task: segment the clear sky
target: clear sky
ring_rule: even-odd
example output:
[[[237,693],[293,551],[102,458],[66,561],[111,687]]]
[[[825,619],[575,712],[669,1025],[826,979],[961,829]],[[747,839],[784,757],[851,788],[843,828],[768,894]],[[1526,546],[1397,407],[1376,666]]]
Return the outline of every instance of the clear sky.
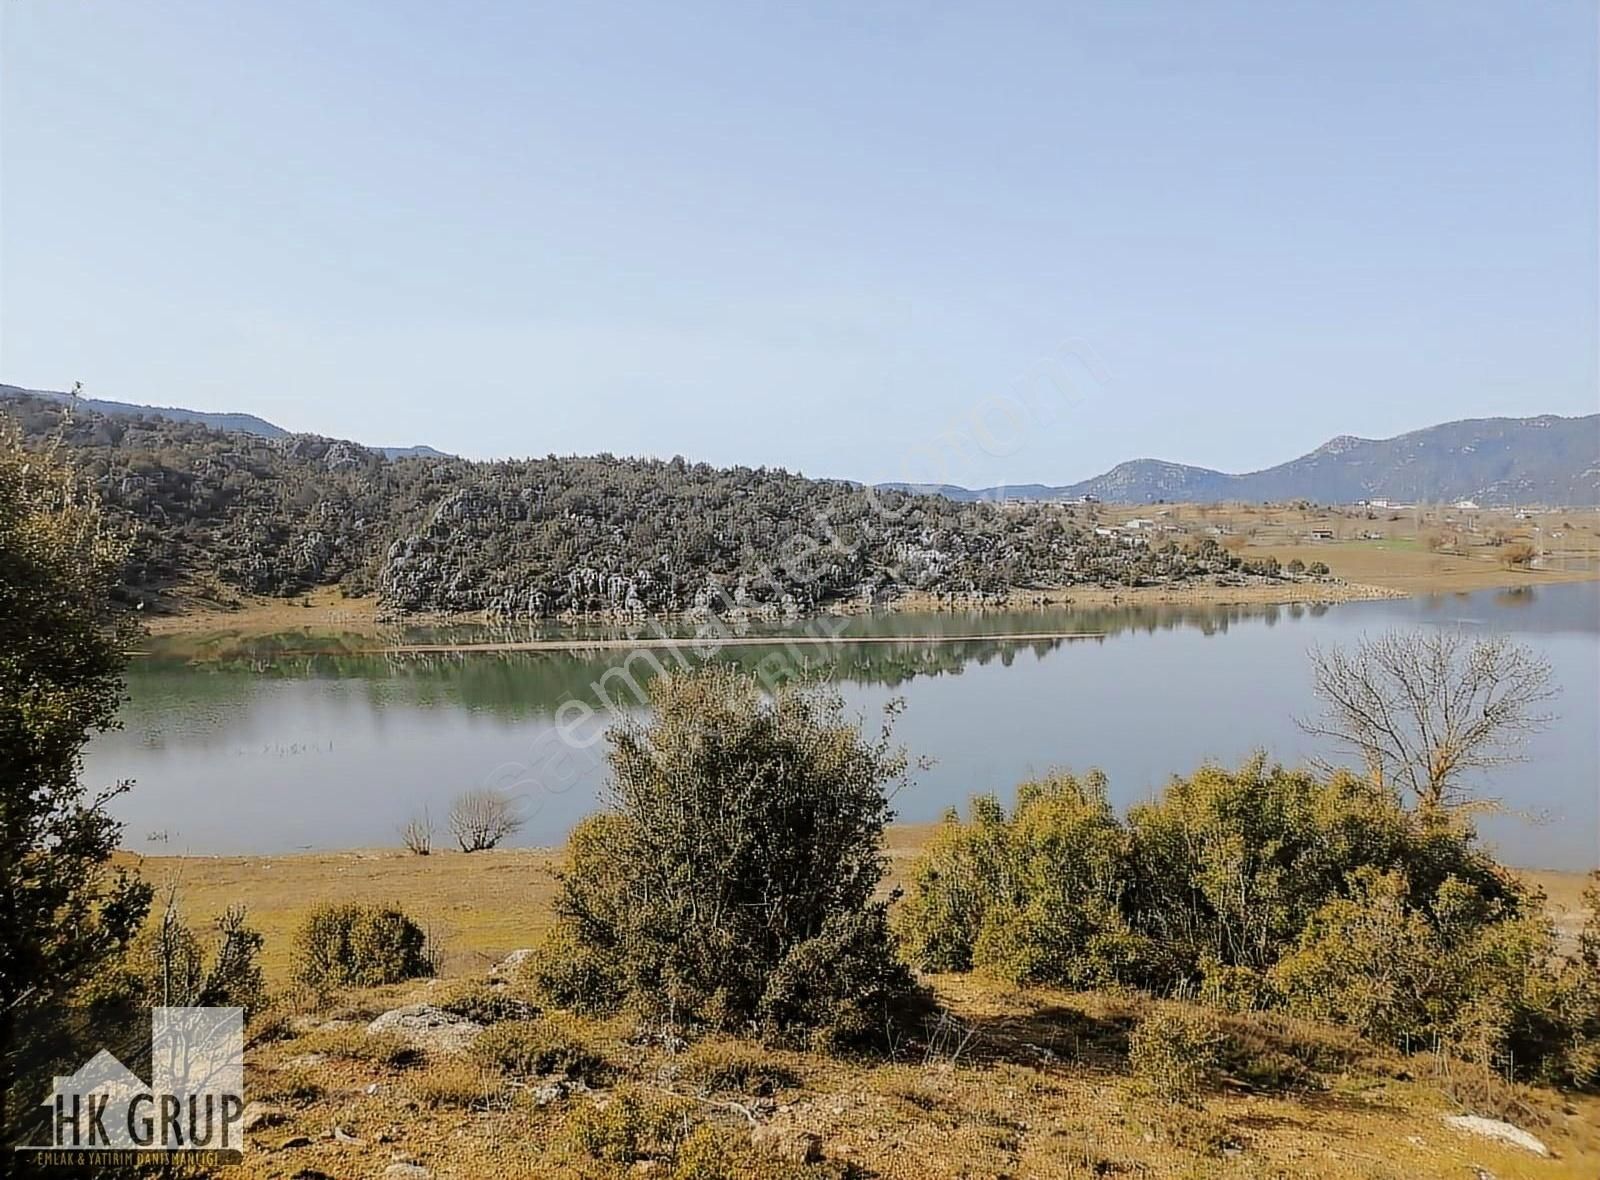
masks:
[[[0,89],[0,381],[126,400],[254,412],[288,427],[381,444],[424,442],[472,457],[603,451],[773,465],[850,478],[1066,483],[1138,455],[1245,470],[1292,457],[1341,432],[1378,437],[1456,417],[1596,411],[1596,7],[1592,0],[1383,3],[779,3],[553,4],[387,0],[3,0]],[[1072,382],[1054,394],[1037,379],[1054,357]],[[1021,395],[1040,408],[1021,430],[1003,398]]]

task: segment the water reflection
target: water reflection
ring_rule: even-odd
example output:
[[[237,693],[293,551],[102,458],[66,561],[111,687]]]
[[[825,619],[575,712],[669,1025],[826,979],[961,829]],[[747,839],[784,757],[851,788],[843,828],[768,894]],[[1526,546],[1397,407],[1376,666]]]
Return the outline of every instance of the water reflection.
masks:
[[[937,763],[897,805],[904,819],[930,819],[978,790],[1008,793],[1017,781],[1055,765],[1104,767],[1123,805],[1206,758],[1237,762],[1258,746],[1289,762],[1313,753],[1293,719],[1312,710],[1304,650],[1388,627],[1455,625],[1512,632],[1550,658],[1564,692],[1556,707],[1564,719],[1531,746],[1532,759],[1485,784],[1521,810],[1549,812],[1556,821],[1542,827],[1494,820],[1490,832],[1523,862],[1581,867],[1595,862],[1600,759],[1594,726],[1600,703],[1600,586],[1592,583],[1343,604],[1220,607],[1156,606],[856,616],[841,621],[844,642],[832,647],[729,645],[716,658],[756,671],[778,651],[791,653],[798,669],[836,680],[864,713],[903,696],[902,741]],[[93,743],[87,767],[96,778],[135,777],[138,787],[117,803],[133,834],[167,829],[174,850],[213,852],[387,844],[406,813],[425,803],[440,815],[454,795],[518,764],[552,735],[557,707],[570,698],[598,705],[594,685],[627,651],[393,652],[383,645],[659,638],[662,628],[415,628],[384,636],[288,634],[154,639],[131,670],[123,730]],[[593,803],[604,769],[594,757],[560,798],[542,796],[527,841],[554,843]],[[752,620],[737,633],[747,641],[796,634],[799,628]],[[637,659],[628,668],[644,684],[655,672],[651,662]],[[678,624],[664,632],[682,638],[693,630]]]

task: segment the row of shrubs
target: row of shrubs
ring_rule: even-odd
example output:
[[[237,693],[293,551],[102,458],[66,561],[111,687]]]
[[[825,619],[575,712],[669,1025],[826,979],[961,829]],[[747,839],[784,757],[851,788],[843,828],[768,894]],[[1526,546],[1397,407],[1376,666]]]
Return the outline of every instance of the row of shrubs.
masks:
[[[977,798],[967,821],[952,813],[931,840],[894,915],[881,893],[887,798],[908,764],[883,733],[866,738],[829,689],[789,689],[767,696],[754,681],[715,667],[655,682],[650,720],[625,723],[611,734],[612,806],[571,835],[553,932],[532,964],[533,980],[554,1005],[594,1013],[626,1006],[665,1021],[829,1048],[883,1041],[896,1028],[920,1029],[929,1001],[912,972],[982,971],[1019,984],[1138,989],[1157,996],[1201,997],[1227,1009],[1271,1009],[1346,1026],[1401,1049],[1442,1048],[1508,1073],[1586,1087],[1600,1083],[1600,919],[1592,919],[1577,957],[1559,956],[1540,896],[1491,858],[1461,810],[1405,807],[1394,790],[1357,774],[1288,769],[1256,758],[1235,771],[1208,765],[1122,817],[1109,804],[1105,776],[1058,774],[1022,786],[1009,813],[994,797]]]
[[[895,926],[906,956],[923,971],[982,971],[1013,982],[1085,988],[1131,986],[1159,994],[1195,994],[1224,1007],[1278,1009],[1355,1028],[1373,1040],[1406,1048],[1441,1046],[1488,1065],[1580,1086],[1600,1083],[1600,920],[1592,917],[1577,958],[1562,959],[1544,911],[1544,898],[1491,859],[1461,813],[1407,811],[1393,792],[1357,776],[1286,769],[1257,758],[1235,771],[1208,765],[1120,819],[1108,802],[1104,776],[1059,774],[1022,786],[1009,814],[992,796],[974,800],[968,821],[949,815],[918,864]]]
[[[214,923],[215,935],[210,949],[183,919],[173,896],[162,914],[147,924],[131,942],[92,979],[81,998],[91,1006],[141,1009],[153,1006],[239,1006],[251,1014],[266,1006],[267,996],[259,955],[265,939],[249,925],[244,907],[232,907]],[[435,974],[436,954],[422,926],[395,907],[354,903],[325,903],[312,909],[293,936],[291,972],[294,984],[317,992],[328,988],[380,986]]]

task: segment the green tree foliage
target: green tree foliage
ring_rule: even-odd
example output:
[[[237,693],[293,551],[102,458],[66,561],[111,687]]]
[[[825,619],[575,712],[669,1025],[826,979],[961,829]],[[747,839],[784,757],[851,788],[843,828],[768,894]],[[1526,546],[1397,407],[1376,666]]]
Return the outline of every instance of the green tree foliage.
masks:
[[[1350,1025],[1375,1040],[1412,1048],[1442,1042],[1485,1064],[1504,1066],[1541,1062],[1555,1050],[1551,1021],[1554,980],[1549,969],[1554,949],[1552,933],[1538,916],[1518,916],[1503,900],[1491,900],[1467,883],[1449,876],[1422,906],[1403,871],[1368,868],[1353,874],[1351,895],[1330,900],[1313,916],[1294,949],[1273,968],[1273,983],[1293,1013]]]
[[[126,783],[91,792],[81,781],[81,751],[92,734],[112,728],[121,695],[126,631],[117,626],[111,602],[125,552],[108,532],[96,502],[73,473],[48,454],[24,452],[14,432],[0,432],[0,1051],[0,1094],[8,1096],[16,1066],[43,1025],[40,1018],[119,952],[141,925],[151,898],[149,887],[108,866],[121,830],[105,805]]]
[[[792,687],[766,699],[754,679],[715,666],[653,682],[651,719],[619,725],[610,733],[611,809],[575,831],[556,906],[560,924],[537,976],[558,1004],[597,1007],[624,1000],[653,1017],[737,1031],[754,1026],[766,1035],[844,1045],[882,1032],[886,1020],[914,993],[910,973],[891,953],[885,903],[873,897],[885,871],[880,839],[890,812],[886,789],[908,773],[906,757],[890,744],[888,721],[875,740],[864,737],[831,690]]]
[[[1131,886],[1125,898],[1131,921],[1161,948],[1145,982],[1161,988],[1205,978],[1214,986],[1249,993],[1324,902],[1347,893],[1349,874],[1363,867],[1400,868],[1410,875],[1425,898],[1451,873],[1473,882],[1495,899],[1509,901],[1510,893],[1489,857],[1474,845],[1466,827],[1431,822],[1405,811],[1393,792],[1346,772],[1323,778],[1312,772],[1270,765],[1259,755],[1235,770],[1207,764],[1186,778],[1175,777],[1156,801],[1133,808],[1129,813]]]
[[[1268,1006],[1353,1027],[1372,1039],[1415,1049],[1439,1044],[1499,1069],[1589,1086],[1600,1079],[1600,918],[1593,918],[1574,959],[1562,964],[1538,898],[1483,851],[1464,815],[1403,808],[1395,791],[1342,771],[1329,777],[1268,764],[1258,756],[1234,771],[1211,765],[1170,783],[1159,799],[1133,808],[1125,825],[1110,811],[1102,777],[1058,775],[1023,787],[1009,818],[992,797],[976,800],[969,823],[950,816],[912,872],[912,890],[896,922],[912,964],[928,970],[982,970],[1013,981],[1087,986],[1128,982],[1161,994],[1194,990],[1225,1006]]]
[[[293,950],[293,970],[296,981],[311,987],[334,986],[378,986],[434,974],[423,929],[399,909],[355,903],[326,903],[311,910],[296,933]]]
[[[1105,776],[1095,771],[1082,779],[1061,773],[1020,787],[1014,812],[1010,817],[992,796],[973,800],[971,823],[964,824],[951,812],[916,866],[911,894],[898,916],[897,929],[913,962],[926,970],[951,971],[977,968],[1015,982],[1053,983],[1084,987],[1121,979],[1151,952],[1123,921],[1120,907],[1127,876],[1128,836],[1107,802]]]

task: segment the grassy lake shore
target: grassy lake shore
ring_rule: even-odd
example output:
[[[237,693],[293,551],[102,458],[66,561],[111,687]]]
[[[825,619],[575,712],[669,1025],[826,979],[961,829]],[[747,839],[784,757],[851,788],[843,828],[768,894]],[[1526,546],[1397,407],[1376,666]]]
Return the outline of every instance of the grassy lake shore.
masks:
[[[287,979],[289,950],[294,930],[310,908],[329,899],[398,904],[425,925],[444,947],[446,974],[469,974],[486,968],[512,950],[532,944],[549,925],[562,851],[548,848],[509,848],[469,854],[446,849],[419,857],[395,848],[240,856],[143,856],[120,853],[121,863],[132,864],[159,889],[174,883],[189,918],[203,924],[238,902],[248,905],[252,922],[266,937],[263,961],[270,979],[277,984]],[[1552,921],[1567,943],[1574,939],[1583,919],[1584,873],[1527,868],[1519,872],[1545,892]],[[936,824],[895,824],[887,830],[886,847],[890,868],[885,890],[904,883],[910,868]]]

